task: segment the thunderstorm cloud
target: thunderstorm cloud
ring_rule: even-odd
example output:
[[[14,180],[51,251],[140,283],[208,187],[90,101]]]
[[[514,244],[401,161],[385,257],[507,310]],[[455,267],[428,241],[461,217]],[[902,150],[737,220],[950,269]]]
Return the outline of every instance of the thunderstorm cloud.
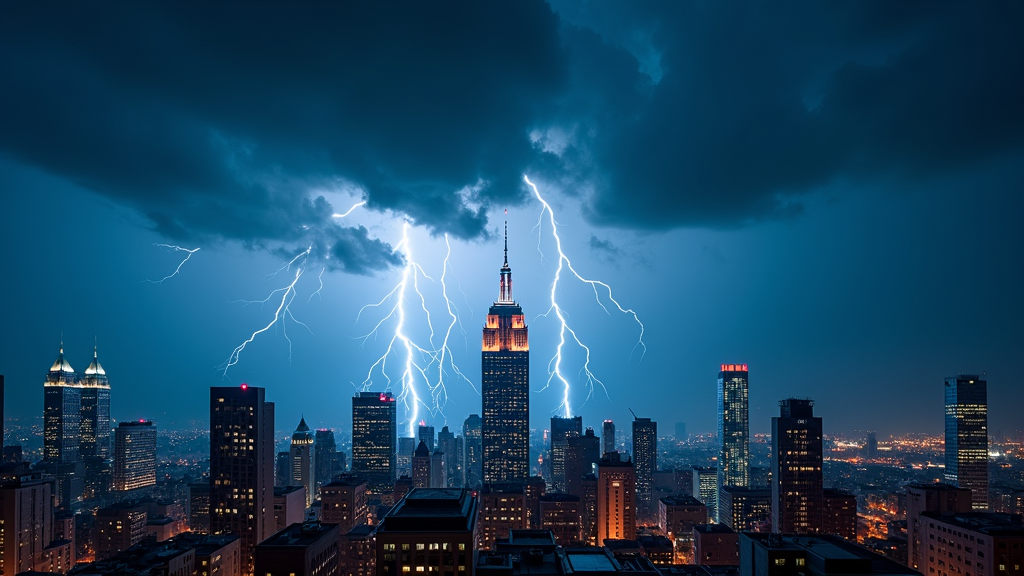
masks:
[[[80,184],[142,212],[159,232],[174,240],[229,240],[253,246],[296,246],[312,237],[319,254],[335,268],[365,275],[400,263],[389,245],[332,217],[336,207],[311,190],[356,189],[371,210],[397,214],[436,232],[467,239],[486,235],[489,207],[527,202],[520,175],[534,173],[581,197],[591,222],[624,228],[725,227],[800,214],[802,198],[838,181],[894,182],[948,172],[1016,152],[1024,145],[1024,6],[1020,3],[718,3],[584,3],[527,1],[512,3],[49,3],[7,2],[0,11],[0,154]]]

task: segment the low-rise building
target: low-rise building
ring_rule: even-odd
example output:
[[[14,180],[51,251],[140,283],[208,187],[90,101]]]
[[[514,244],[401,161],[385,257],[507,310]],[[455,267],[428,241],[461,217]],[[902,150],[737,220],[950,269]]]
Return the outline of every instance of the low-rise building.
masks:
[[[428,488],[415,488],[382,518],[376,532],[377,576],[397,576],[407,572],[422,572],[471,576],[474,572],[474,548],[477,517],[477,499],[466,489]]]

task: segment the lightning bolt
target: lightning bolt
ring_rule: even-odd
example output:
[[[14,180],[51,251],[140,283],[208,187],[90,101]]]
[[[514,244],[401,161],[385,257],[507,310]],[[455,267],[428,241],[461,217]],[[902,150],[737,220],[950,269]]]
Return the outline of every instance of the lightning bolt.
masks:
[[[405,263],[398,283],[379,301],[365,305],[360,309],[356,319],[357,324],[365,310],[387,306],[390,302],[389,310],[367,333],[360,337],[364,344],[369,338],[378,336],[389,321],[394,321],[394,330],[383,353],[371,364],[360,387],[365,391],[372,387],[375,374],[379,374],[387,382],[385,390],[390,390],[397,380],[399,388],[396,400],[402,402],[408,414],[409,436],[415,436],[415,427],[420,418],[420,407],[424,408],[434,417],[443,416],[443,410],[448,398],[446,380],[449,370],[476,390],[472,383],[455,363],[449,344],[453,328],[459,321],[457,310],[447,294],[447,277],[451,248],[446,235],[447,250],[440,281],[449,321],[442,338],[437,336],[425,294],[420,288],[420,279],[434,281],[413,257],[409,237],[409,223],[403,223],[402,240],[396,244],[393,251],[402,253]],[[418,298],[419,316],[425,319],[429,335],[426,343],[416,343],[407,332],[407,323],[410,315],[407,309],[411,298]],[[389,360],[392,356],[400,365],[397,376],[389,367]],[[434,340],[440,340],[440,344],[435,347]],[[421,395],[418,389],[424,389],[425,394]]]
[[[187,252],[187,254],[172,273],[158,280],[147,280],[145,281],[154,284],[161,284],[165,281],[177,275],[180,271],[182,267],[191,257],[194,253],[200,250],[199,248],[190,249],[174,245],[164,244],[154,244],[155,246],[168,248],[172,251],[178,251]]]
[[[344,213],[334,213],[331,217],[338,218],[342,218],[346,217],[352,213],[356,209],[367,204],[365,200],[359,202],[355,204]]]
[[[289,350],[289,361],[291,360],[292,350],[292,342],[287,333],[287,325],[285,320],[289,318],[295,322],[309,329],[305,324],[295,318],[291,311],[290,306],[296,295],[296,285],[305,271],[304,267],[312,249],[312,245],[297,255],[274,274],[274,276],[284,270],[290,270],[294,265],[295,273],[290,283],[274,290],[264,300],[250,301],[243,301],[244,304],[265,304],[273,299],[275,295],[280,294],[280,298],[272,318],[265,326],[255,331],[232,351],[224,365],[222,374],[225,378],[230,367],[238,363],[241,354],[247,345],[253,342],[258,335],[268,330],[279,322],[281,323],[283,335],[288,342]]]
[[[563,250],[562,245],[553,211],[548,203],[541,195],[537,187],[524,175],[524,180],[543,207],[536,227],[541,228],[546,211],[558,254],[558,262],[550,292],[550,308],[540,316],[548,317],[553,312],[559,323],[559,341],[554,354],[548,364],[548,378],[542,390],[547,388],[555,379],[563,385],[563,400],[556,410],[562,410],[566,418],[571,417],[570,392],[570,384],[562,373],[562,353],[567,341],[567,333],[585,354],[585,361],[579,373],[584,377],[588,392],[584,403],[593,396],[596,384],[601,386],[607,398],[608,394],[605,384],[590,370],[591,350],[579,337],[567,320],[563,310],[557,299],[557,291],[563,269],[568,269],[576,279],[592,287],[597,303],[606,313],[611,313],[601,300],[598,286],[607,291],[607,298],[621,313],[631,316],[638,325],[640,330],[638,340],[631,351],[630,358],[641,347],[641,361],[646,351],[646,346],[643,341],[644,325],[633,310],[622,306],[613,296],[611,287],[602,281],[585,278],[577,272]],[[538,238],[538,251],[541,243]]]

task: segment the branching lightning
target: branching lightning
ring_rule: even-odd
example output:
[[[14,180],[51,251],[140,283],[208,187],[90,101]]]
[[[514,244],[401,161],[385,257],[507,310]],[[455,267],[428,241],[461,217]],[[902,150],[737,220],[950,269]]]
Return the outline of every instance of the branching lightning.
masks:
[[[365,205],[368,203],[364,200],[359,202],[355,204],[351,207],[346,212],[342,213],[336,213],[331,216],[337,218],[342,218],[346,217],[352,213],[355,209]]]
[[[422,406],[434,417],[443,416],[443,410],[448,398],[446,382],[447,369],[473,385],[455,363],[448,344],[452,329],[458,321],[457,311],[447,294],[446,274],[449,267],[450,245],[445,237],[448,248],[440,281],[450,321],[439,346],[434,345],[436,336],[426,298],[419,284],[420,279],[433,280],[413,257],[409,239],[409,223],[403,225],[401,241],[393,248],[395,253],[401,252],[406,260],[399,281],[391,291],[377,302],[364,305],[357,314],[356,323],[367,309],[381,307],[390,302],[391,306],[386,315],[376,323],[370,331],[359,338],[365,343],[369,338],[377,336],[388,321],[394,319],[394,331],[384,351],[369,368],[361,386],[363,390],[369,390],[373,384],[374,373],[379,373],[387,383],[385,390],[390,390],[396,379],[400,385],[396,400],[402,402],[407,410],[410,436],[415,436],[415,425],[420,420],[419,411]],[[419,306],[429,331],[428,342],[420,344],[413,340],[406,331],[407,311],[407,299],[411,297],[410,290],[419,300]],[[389,359],[393,354],[400,362],[399,374],[393,378],[388,366]],[[417,389],[418,385],[425,388],[423,396]]]
[[[173,251],[180,251],[188,253],[172,273],[158,280],[147,280],[145,281],[154,284],[161,284],[165,281],[177,275],[180,271],[182,267],[191,257],[194,253],[200,250],[198,247],[193,249],[185,248],[180,246],[165,244],[154,244],[155,246],[168,248]]]
[[[607,397],[607,389],[602,381],[590,370],[591,350],[579,337],[568,321],[563,309],[557,299],[557,291],[563,268],[567,268],[576,279],[591,286],[598,304],[605,312],[610,314],[607,308],[601,300],[598,285],[607,291],[607,298],[621,313],[631,316],[641,329],[638,339],[631,352],[630,357],[640,348],[642,358],[646,351],[646,346],[643,341],[644,325],[633,310],[622,306],[612,295],[612,288],[602,281],[585,278],[576,271],[568,257],[564,253],[555,218],[551,207],[541,195],[537,187],[524,174],[524,180],[543,207],[538,220],[538,228],[542,225],[546,211],[558,254],[558,262],[550,292],[550,308],[540,316],[548,317],[553,312],[559,323],[559,341],[554,354],[548,364],[548,378],[542,390],[547,388],[555,379],[563,385],[563,400],[556,410],[562,410],[565,417],[571,417],[570,393],[571,387],[569,382],[562,373],[562,355],[568,334],[585,355],[585,359],[580,371],[587,389],[587,395],[584,403],[594,395],[595,384],[600,385]],[[541,242],[538,238],[538,250]]]

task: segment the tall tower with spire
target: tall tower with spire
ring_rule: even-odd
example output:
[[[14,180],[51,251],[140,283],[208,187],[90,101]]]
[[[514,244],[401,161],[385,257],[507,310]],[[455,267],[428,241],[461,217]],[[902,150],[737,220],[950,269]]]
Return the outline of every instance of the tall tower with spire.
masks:
[[[490,307],[483,332],[482,343],[482,441],[483,479],[484,483],[505,482],[525,482],[529,476],[529,359],[528,330],[521,307],[513,300],[511,269],[508,264],[507,221],[505,227],[504,263],[500,271],[499,299]]]
[[[78,375],[64,357],[63,342],[61,342],[59,354],[46,376],[44,383],[44,461],[57,464],[78,462],[80,458],[82,389],[78,382]]]
[[[108,458],[110,454],[111,424],[110,415],[110,384],[105,371],[98,361],[97,349],[94,345],[94,356],[79,383],[81,387],[81,446],[80,451],[83,458],[91,457]]]
[[[316,495],[315,472],[315,466],[314,435],[302,417],[292,437],[290,447],[291,485],[304,487],[306,492],[306,508],[310,507]]]

